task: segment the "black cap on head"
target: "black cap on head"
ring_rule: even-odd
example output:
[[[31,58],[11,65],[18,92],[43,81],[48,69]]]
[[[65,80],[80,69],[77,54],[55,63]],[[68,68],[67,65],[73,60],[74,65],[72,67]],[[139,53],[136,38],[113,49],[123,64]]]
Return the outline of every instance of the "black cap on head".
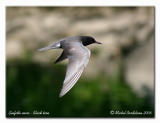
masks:
[[[93,37],[89,36],[80,36],[81,38],[81,40],[84,46],[85,46],[89,45],[93,43],[102,44],[102,43],[96,41]]]

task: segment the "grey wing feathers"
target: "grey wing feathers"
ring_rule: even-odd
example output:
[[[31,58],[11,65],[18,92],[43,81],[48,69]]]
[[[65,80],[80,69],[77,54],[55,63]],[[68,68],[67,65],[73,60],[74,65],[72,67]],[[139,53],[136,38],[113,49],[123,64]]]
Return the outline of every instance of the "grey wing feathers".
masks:
[[[84,51],[86,54],[84,55],[84,53],[82,53],[83,55],[81,55],[77,57],[75,53],[75,56],[71,58],[69,58],[69,63],[67,67],[67,70],[64,82],[63,81],[63,86],[59,96],[61,97],[65,95],[76,83],[80,77],[84,69],[88,63],[90,55],[90,50],[89,52],[88,48],[86,52],[86,48]]]
[[[65,95],[75,84],[80,77],[84,69],[84,67],[81,67],[70,79],[64,82],[61,92],[59,96],[61,97]]]

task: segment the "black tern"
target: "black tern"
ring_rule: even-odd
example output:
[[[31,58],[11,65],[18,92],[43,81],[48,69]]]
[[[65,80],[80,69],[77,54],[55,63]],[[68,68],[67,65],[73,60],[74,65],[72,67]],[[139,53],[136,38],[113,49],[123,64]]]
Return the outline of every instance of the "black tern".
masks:
[[[59,58],[54,62],[57,63],[64,60],[68,58],[69,60],[69,64],[68,62],[65,78],[63,84],[63,86],[59,95],[59,97],[61,97],[63,96],[73,87],[80,77],[84,69],[87,65],[89,61],[90,55],[90,50],[86,47],[84,47],[93,43],[101,44],[101,43],[96,41],[93,37],[87,36],[73,36],[75,37],[70,37],[59,40],[57,42],[53,43],[50,45],[46,47],[39,49],[39,51],[44,51],[52,49],[56,49],[60,48],[64,50],[63,51]]]

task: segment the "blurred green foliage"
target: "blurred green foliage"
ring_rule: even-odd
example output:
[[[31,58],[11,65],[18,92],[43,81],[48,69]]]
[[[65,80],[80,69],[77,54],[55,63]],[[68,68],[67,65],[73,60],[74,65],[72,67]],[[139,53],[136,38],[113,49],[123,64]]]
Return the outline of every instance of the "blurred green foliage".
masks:
[[[7,81],[6,88],[7,86],[6,99],[7,103],[6,108],[6,116],[9,117],[154,117],[154,105],[147,96],[145,97],[141,97],[134,93],[130,87],[126,83],[123,77],[123,73],[121,68],[112,76],[105,76],[102,72],[98,76],[91,79],[81,77],[77,84],[63,97],[59,99],[59,94],[65,74],[65,68],[66,66],[59,64],[54,65],[50,66],[43,66],[36,63],[31,62],[8,62],[6,67],[7,69],[6,79]],[[110,110],[117,111],[150,111],[153,113],[149,115],[114,115],[110,114]],[[10,111],[20,111],[31,112],[30,115],[18,115],[14,116],[9,114]],[[45,111],[51,113],[48,115],[33,115],[32,112],[35,111]]]

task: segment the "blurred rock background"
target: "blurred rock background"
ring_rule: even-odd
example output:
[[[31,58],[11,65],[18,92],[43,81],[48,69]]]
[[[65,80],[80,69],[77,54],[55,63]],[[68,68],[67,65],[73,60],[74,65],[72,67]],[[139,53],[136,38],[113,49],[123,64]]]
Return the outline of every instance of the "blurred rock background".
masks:
[[[152,111],[152,114],[145,117],[150,117],[154,116],[154,7],[7,7],[6,16],[6,51],[7,73],[7,111],[12,110],[25,110],[30,111],[43,109],[54,113],[48,117],[119,117],[117,116],[113,116],[108,112],[111,110],[134,110],[143,111],[147,110]],[[92,51],[92,53],[90,61],[88,65],[77,84],[73,88],[66,96],[61,99],[57,98],[61,85],[58,84],[62,82],[65,74],[66,61],[56,65],[53,63],[61,53],[61,50],[54,50],[43,52],[39,52],[36,50],[65,37],[73,36],[77,35],[87,35],[95,37],[96,40],[103,43],[103,45],[91,45],[87,47]],[[144,117],[135,115],[133,116],[123,116],[126,117]],[[16,97],[13,102],[13,97]],[[72,101],[72,104],[68,103]]]

